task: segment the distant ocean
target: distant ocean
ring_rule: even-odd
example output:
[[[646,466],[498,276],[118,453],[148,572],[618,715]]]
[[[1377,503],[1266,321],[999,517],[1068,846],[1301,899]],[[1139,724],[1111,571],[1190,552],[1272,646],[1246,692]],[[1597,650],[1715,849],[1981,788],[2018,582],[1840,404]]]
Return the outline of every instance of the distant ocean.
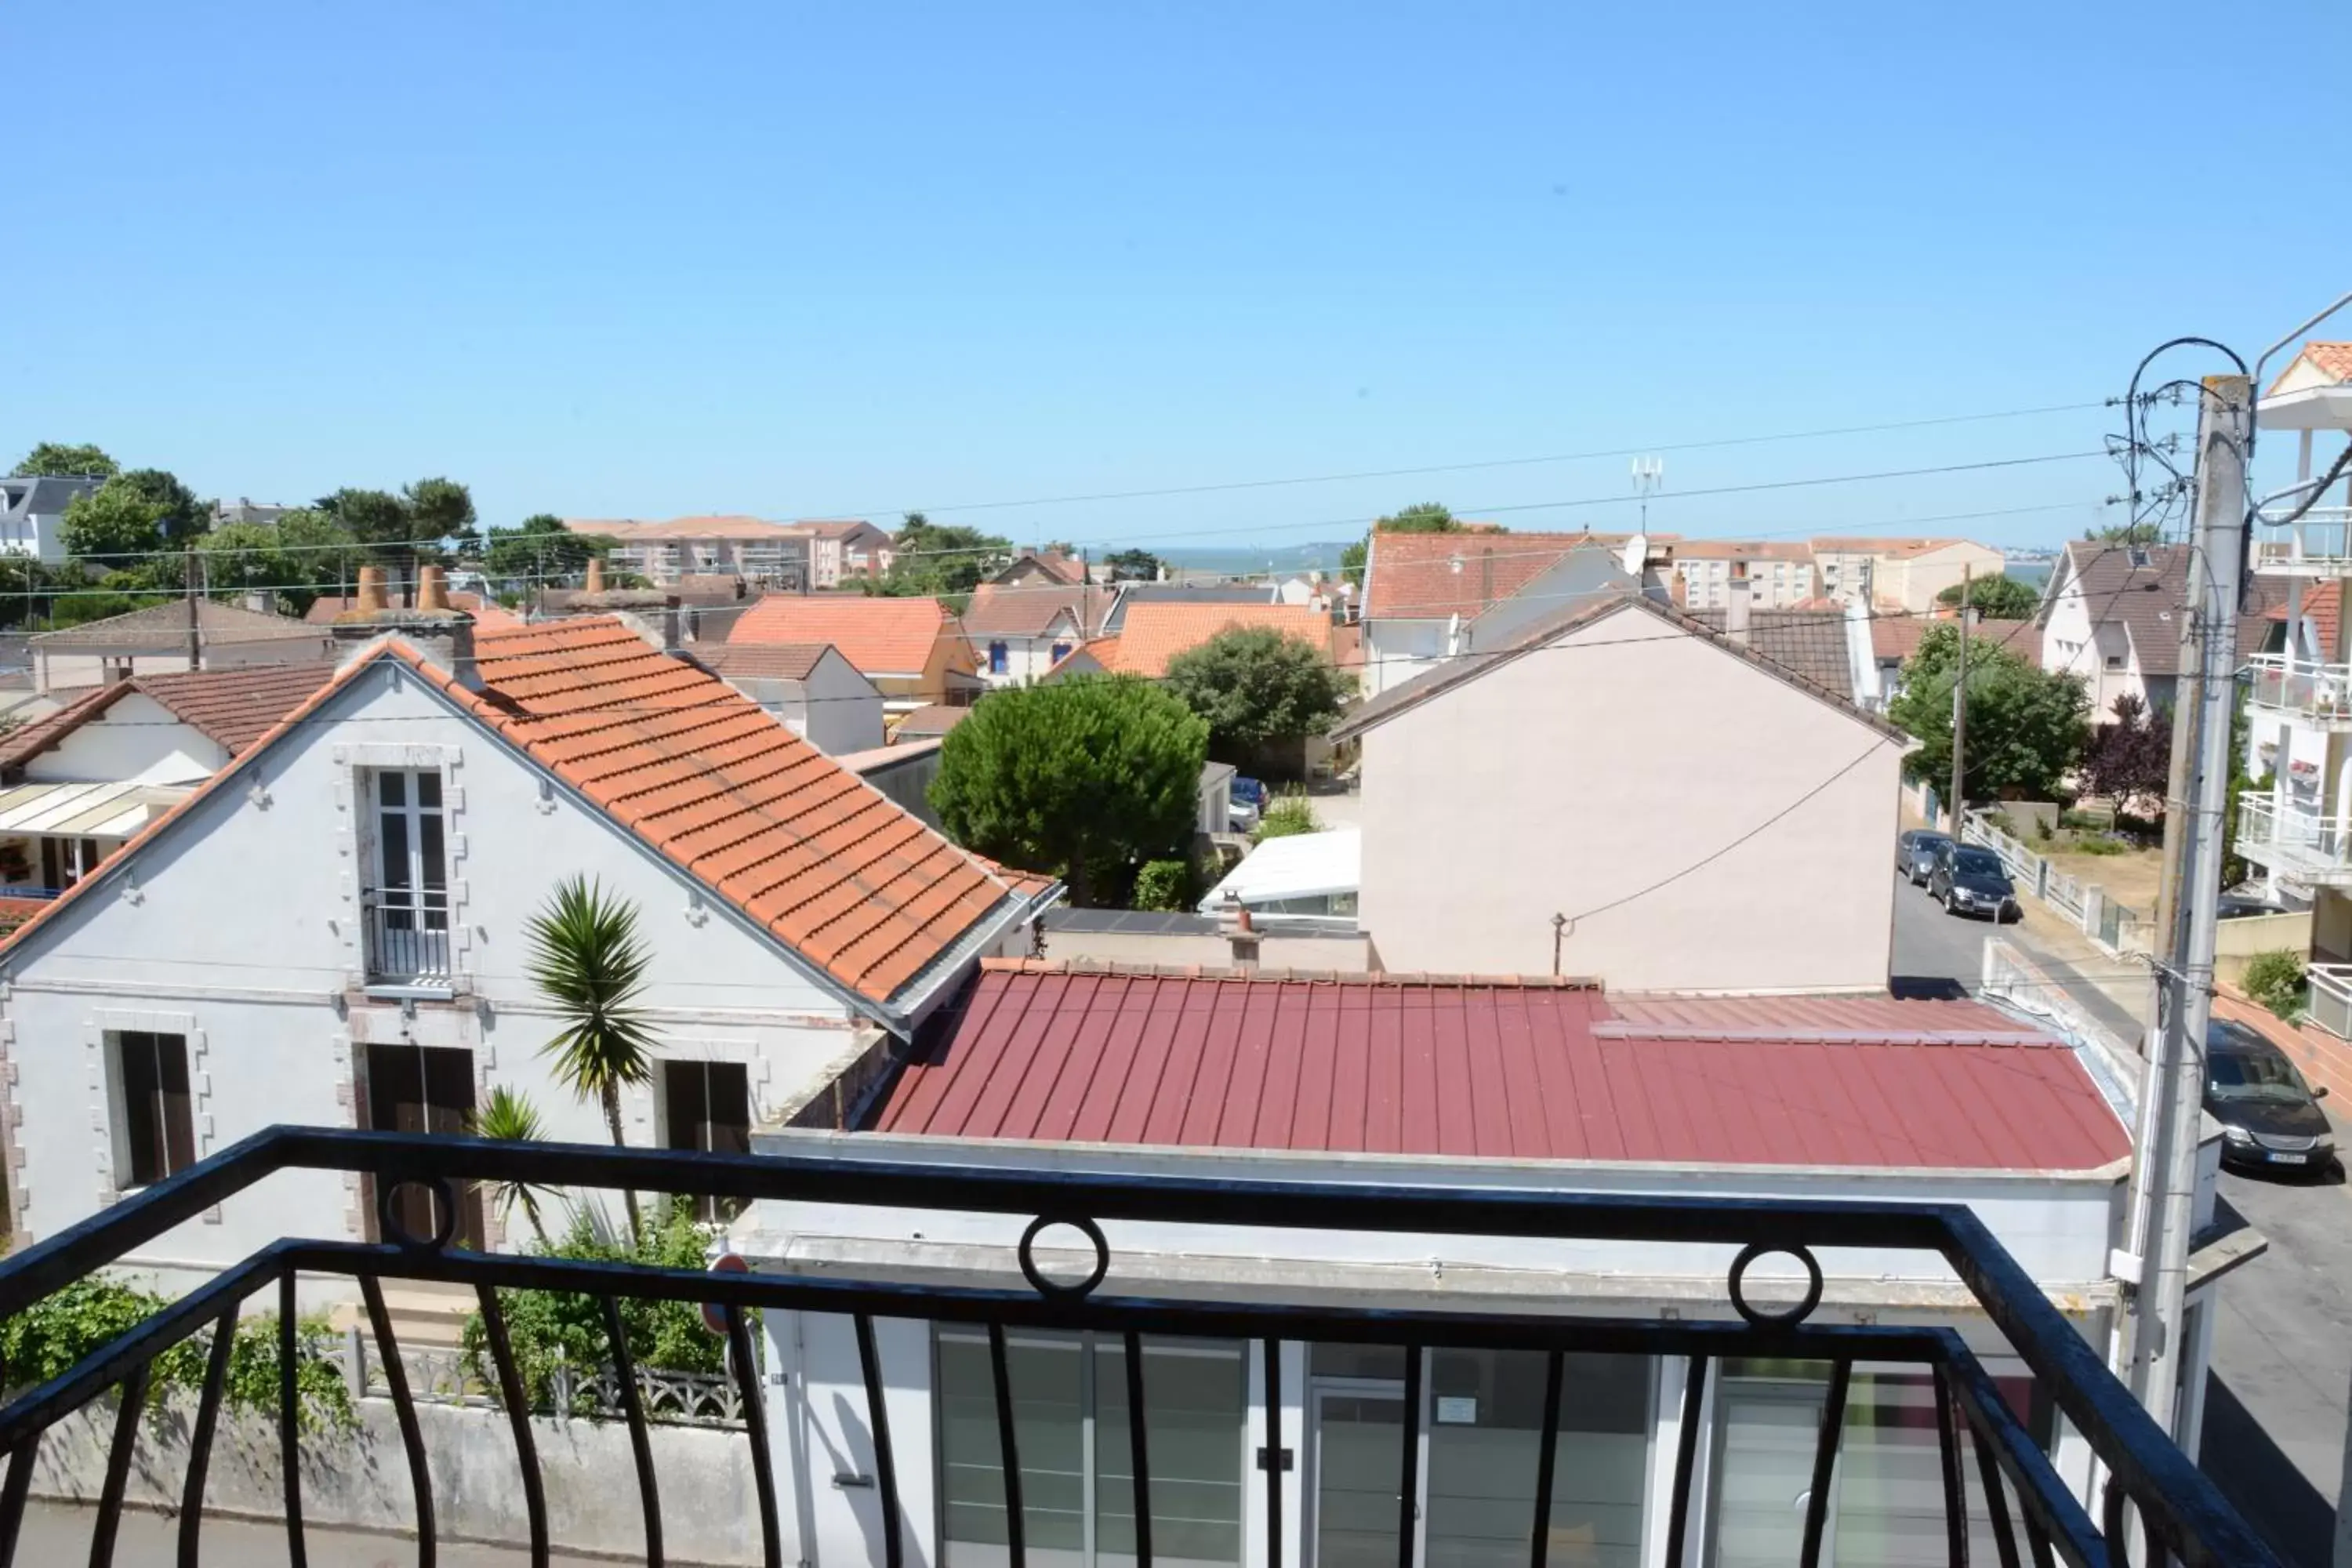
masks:
[[[2026,584],[2039,591],[2045,586],[2054,565],[2053,561],[2032,561],[2028,562],[2011,562],[2005,566],[2004,576]]]
[[[1170,547],[1153,552],[1174,566],[1192,573],[1241,576],[1318,571],[1336,572],[1346,542],[1324,542],[1308,544],[1258,547]]]

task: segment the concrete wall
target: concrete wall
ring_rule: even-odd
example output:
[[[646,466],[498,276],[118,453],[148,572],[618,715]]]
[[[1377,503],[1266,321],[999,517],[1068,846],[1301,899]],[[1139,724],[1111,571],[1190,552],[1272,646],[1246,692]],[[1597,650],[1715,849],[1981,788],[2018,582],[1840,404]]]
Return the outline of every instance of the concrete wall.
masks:
[[[1412,679],[1415,675],[1444,661],[1448,656],[1448,623],[1443,620],[1382,619],[1363,622],[1364,693],[1368,698]]]
[[[2002,575],[2006,559],[1999,551],[1962,541],[1930,553],[1898,560],[1883,560],[1873,569],[1883,579],[1878,593],[1885,597],[1884,578],[1892,575],[1899,584],[1899,599],[1904,609],[1916,614],[1930,611],[1943,590],[1960,584],[1965,574],[1978,579]]]
[[[1099,932],[1049,929],[1045,933],[1046,957],[1054,961],[1086,959],[1104,962],[1227,967],[1234,963],[1231,943],[1223,935]],[[1313,972],[1362,973],[1372,968],[1371,943],[1361,934],[1315,936],[1262,936],[1259,965],[1265,969],[1285,968]]]
[[[838,996],[623,830],[562,795],[400,666],[381,666],[349,684],[323,714],[266,754],[253,784],[241,780],[205,797],[172,832],[118,865],[128,874],[65,907],[1,967],[0,1039],[5,1043],[16,1233],[43,1237],[112,1202],[117,1193],[104,1041],[110,1030],[154,1029],[188,1037],[198,1157],[275,1121],[355,1125],[366,1043],[401,1041],[472,1049],[478,1093],[508,1084],[533,1100],[554,1138],[604,1142],[602,1117],[555,1083],[541,1053],[556,1026],[528,980],[524,925],[563,876],[586,872],[639,908],[642,933],[656,953],[644,1004],[667,1057],[745,1063],[756,1115],[796,1097],[875,1036]],[[353,789],[359,769],[394,765],[439,768],[446,798],[458,1002],[401,1005],[365,996],[359,895],[367,874]],[[362,1195],[352,1180],[323,1173],[285,1173],[147,1246],[137,1259],[170,1285],[179,1265],[213,1268],[289,1234],[331,1237],[363,1234]],[[629,1140],[657,1144],[664,1135],[659,1078],[623,1101]]]
[[[1631,605],[1394,717],[1363,736],[1361,925],[1389,971],[1550,973],[1554,913],[1570,916],[1560,967],[1618,989],[1811,991],[1883,988],[1889,971],[1894,889],[1886,860],[1897,826],[1899,744],[1852,715],[1786,683],[1708,640],[1675,634],[1658,617]]]
[[[2312,950],[2314,931],[2311,910],[2232,919],[2217,921],[2216,975],[2233,985],[2242,980],[2246,964],[2258,954],[2284,948],[2303,956]]]
[[[52,748],[28,760],[24,772],[28,781],[86,781],[195,784],[211,775],[230,760],[227,750],[142,692],[133,692],[114,700],[100,716],[80,725]]]
[[[651,1430],[666,1556],[671,1562],[734,1564],[761,1562],[757,1501],[748,1436],[740,1431],[656,1425]],[[642,1556],[645,1520],[626,1424],[536,1418],[530,1423],[545,1490],[551,1542],[556,1550]],[[438,1538],[527,1547],[530,1538],[510,1425],[499,1410],[422,1404],[416,1407],[427,1457]],[[415,1495],[392,1405],[379,1397],[361,1402],[355,1433],[320,1432],[306,1437],[300,1479],[305,1523],[415,1533]],[[277,1521],[285,1518],[278,1431],[273,1418],[226,1413],[218,1426],[207,1469],[206,1510]],[[94,1505],[102,1489],[115,1413],[110,1399],[79,1411],[45,1434],[31,1489],[37,1498]],[[177,1510],[186,1470],[194,1400],[177,1395],[164,1412],[143,1422],[126,1489],[128,1504]]]
[[[803,683],[806,739],[831,756],[876,748],[886,743],[882,694],[836,650],[820,660]]]

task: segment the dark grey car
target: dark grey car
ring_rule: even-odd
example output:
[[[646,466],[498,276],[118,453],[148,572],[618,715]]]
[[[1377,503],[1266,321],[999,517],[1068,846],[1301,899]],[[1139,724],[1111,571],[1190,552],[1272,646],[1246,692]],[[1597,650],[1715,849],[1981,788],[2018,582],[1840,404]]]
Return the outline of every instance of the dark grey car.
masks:
[[[2022,918],[2013,886],[1998,856],[1989,849],[1946,841],[1935,853],[1927,884],[1930,894],[1952,915],[1985,915],[1999,922]]]
[[[2317,1102],[2326,1089],[2312,1089],[2283,1050],[2248,1026],[2218,1021],[2209,1026],[2203,1107],[2223,1128],[2222,1160],[2230,1165],[2322,1173],[2331,1169],[2336,1160],[2333,1128]]]

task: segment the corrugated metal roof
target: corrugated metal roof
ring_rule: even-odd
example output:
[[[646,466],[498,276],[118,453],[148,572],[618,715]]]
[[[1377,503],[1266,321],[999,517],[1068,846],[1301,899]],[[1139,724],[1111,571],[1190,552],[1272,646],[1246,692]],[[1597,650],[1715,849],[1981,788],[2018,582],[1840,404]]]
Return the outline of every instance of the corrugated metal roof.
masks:
[[[2028,1032],[1990,1044],[1991,1010],[1969,1006],[1969,1033],[1822,1039],[1831,1023],[1878,1017],[1879,1008],[1800,1007],[1793,1034],[1702,1037],[1621,1017],[1600,992],[1547,981],[1381,976],[1312,982],[1278,976],[1169,975],[991,963],[983,971],[959,1021],[910,1063],[881,1111],[879,1131],[941,1136],[1143,1145],[1686,1164],[2078,1171],[2102,1168],[2128,1152],[2127,1135],[2067,1046]]]

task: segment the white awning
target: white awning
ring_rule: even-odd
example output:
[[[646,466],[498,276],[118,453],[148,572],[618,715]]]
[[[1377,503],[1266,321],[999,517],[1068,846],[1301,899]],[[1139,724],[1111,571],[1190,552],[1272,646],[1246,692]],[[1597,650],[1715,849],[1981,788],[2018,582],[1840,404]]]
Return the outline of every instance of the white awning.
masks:
[[[188,789],[124,782],[106,783],[28,783],[0,792],[0,835],[16,834],[128,838],[193,792]]]
[[[1360,830],[1351,826],[1321,832],[1276,837],[1262,842],[1212,889],[1198,907],[1203,914],[1215,914],[1223,909],[1229,894],[1235,894],[1245,906],[1278,900],[1357,893],[1360,880]]]

